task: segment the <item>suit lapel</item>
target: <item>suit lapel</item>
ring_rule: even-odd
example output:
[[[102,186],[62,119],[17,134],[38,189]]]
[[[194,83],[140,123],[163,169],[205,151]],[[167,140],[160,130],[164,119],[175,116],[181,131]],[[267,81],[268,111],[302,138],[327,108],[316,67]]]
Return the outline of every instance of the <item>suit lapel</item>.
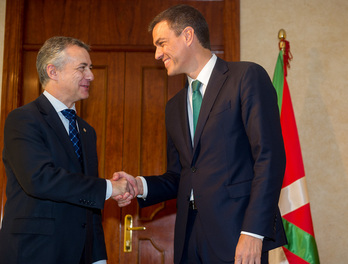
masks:
[[[194,137],[194,145],[193,154],[196,151],[202,132],[207,121],[211,110],[218,95],[227,77],[228,76],[224,74],[228,71],[227,63],[220,59],[218,57],[216,63],[208,83],[203,99],[200,111],[196,129]]]
[[[55,109],[44,95],[40,95],[36,101],[39,110],[42,114],[47,123],[53,130],[57,137],[61,142],[71,159],[75,161],[79,164],[79,162],[75,153],[75,151],[71,142],[68,134],[62,122]]]
[[[88,157],[87,159],[88,153],[88,151],[86,151],[87,147],[86,145],[89,141],[87,128],[84,125],[81,118],[78,116],[77,115],[77,120],[78,124],[80,137],[81,147],[82,148],[81,150],[83,161],[85,172],[87,169],[87,163]]]
[[[177,107],[174,109],[178,109],[178,120],[179,120],[178,124],[178,128],[183,136],[183,141],[184,139],[183,145],[187,147],[187,154],[188,152],[191,157],[192,153],[192,148],[191,135],[189,127],[188,115],[187,104],[187,96],[188,82],[186,82],[185,88],[182,90],[177,102]]]

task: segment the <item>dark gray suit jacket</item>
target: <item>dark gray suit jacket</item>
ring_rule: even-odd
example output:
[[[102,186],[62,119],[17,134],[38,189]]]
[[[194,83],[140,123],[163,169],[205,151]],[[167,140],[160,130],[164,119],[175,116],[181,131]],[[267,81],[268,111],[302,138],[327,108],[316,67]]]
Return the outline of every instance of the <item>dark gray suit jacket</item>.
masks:
[[[180,261],[183,250],[188,212],[190,192],[193,188],[196,204],[203,223],[208,241],[215,252],[223,261],[233,261],[236,247],[241,231],[250,232],[264,236],[263,250],[266,251],[285,244],[286,240],[278,207],[278,202],[285,169],[285,158],[276,92],[265,70],[257,64],[246,62],[226,62],[218,58],[205,92],[194,138],[194,145],[192,149],[187,113],[187,86],[171,99],[166,105],[166,125],[168,137],[167,152],[167,171],[164,175],[146,177],[149,192],[146,200],[138,199],[141,206],[148,206],[168,199],[177,198],[177,214],[175,230],[174,259],[176,264]]]
[[[84,167],[80,165],[68,135],[57,113],[45,96],[41,95],[34,101],[11,112],[6,119],[4,135],[3,161],[6,169],[7,181],[6,193],[7,197],[0,236],[0,263],[8,264],[17,263],[74,264],[79,263],[85,245],[88,262],[106,259],[106,252],[100,210],[104,207],[106,188],[106,183],[104,179],[98,178],[98,163],[96,149],[96,137],[95,130],[83,120],[77,117],[81,137],[83,161]]]

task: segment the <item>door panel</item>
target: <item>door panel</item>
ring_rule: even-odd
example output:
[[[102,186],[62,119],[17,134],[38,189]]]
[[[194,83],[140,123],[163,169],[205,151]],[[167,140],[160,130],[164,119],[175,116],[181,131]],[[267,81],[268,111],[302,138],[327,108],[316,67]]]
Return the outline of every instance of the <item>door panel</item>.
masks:
[[[32,101],[38,97],[42,91],[37,72],[35,65],[36,65],[36,61],[37,51],[25,51],[23,54],[23,84],[21,88],[21,92],[19,94],[21,95],[19,99],[21,105],[27,104],[28,103]]]
[[[133,175],[156,175],[164,173],[166,168],[166,137],[164,117],[165,107],[166,103],[171,96],[175,94],[184,87],[185,77],[181,75],[173,77],[168,77],[162,62],[155,61],[153,53],[127,53],[126,57],[125,94],[125,102],[124,139],[125,145],[123,158],[124,162],[123,169]],[[175,216],[176,208],[174,200],[142,209],[138,208],[136,202],[122,210],[122,220],[128,214],[133,214],[134,226],[146,226],[146,231],[133,231],[133,242],[132,247],[134,252],[139,252],[136,254],[121,252],[121,263],[172,263],[173,259],[173,237]]]
[[[121,52],[91,52],[91,58],[93,66],[94,81],[91,84],[89,98],[80,102],[80,116],[92,125],[96,129],[97,135],[97,146],[99,162],[99,177],[106,178],[111,178],[114,171],[122,169],[123,135],[124,97],[124,65],[125,55]]]
[[[93,71],[95,79],[92,83],[90,90],[90,98],[81,102],[81,116],[96,129],[97,137],[97,148],[99,164],[99,177],[108,179],[112,177],[113,172],[122,170],[123,137],[124,107],[124,76],[125,54],[121,52],[91,52],[91,58],[93,65]],[[109,264],[118,263],[119,257],[119,251],[121,243],[120,238],[120,217],[121,211],[116,202],[109,198],[106,202],[102,212],[106,246],[109,260]]]

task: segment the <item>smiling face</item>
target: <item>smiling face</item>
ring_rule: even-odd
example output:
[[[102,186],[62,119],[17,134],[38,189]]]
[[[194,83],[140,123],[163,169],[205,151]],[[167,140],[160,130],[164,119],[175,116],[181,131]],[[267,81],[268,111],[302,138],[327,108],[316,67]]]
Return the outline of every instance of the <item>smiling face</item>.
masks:
[[[156,60],[162,60],[169,76],[175,75],[183,73],[187,73],[187,70],[189,66],[189,56],[187,47],[187,42],[185,37],[182,32],[178,37],[173,30],[169,28],[167,21],[162,21],[157,24],[153,29],[153,42],[156,48],[155,57]]]
[[[91,73],[92,65],[91,60],[88,52],[84,48],[77,46],[69,46],[62,52],[65,52],[65,63],[60,70],[56,68],[57,79],[57,89],[59,89],[60,99],[64,104],[70,107],[77,101],[88,98],[89,96],[89,90],[90,82],[94,80],[94,76],[92,72]]]

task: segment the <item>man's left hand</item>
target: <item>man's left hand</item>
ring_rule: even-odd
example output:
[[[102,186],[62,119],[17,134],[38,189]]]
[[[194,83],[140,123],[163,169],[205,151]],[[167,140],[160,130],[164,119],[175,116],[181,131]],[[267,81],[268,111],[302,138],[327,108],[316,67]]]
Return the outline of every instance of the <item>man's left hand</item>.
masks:
[[[262,241],[261,239],[251,236],[245,234],[241,234],[236,248],[235,259],[235,264],[259,264],[261,263]]]

